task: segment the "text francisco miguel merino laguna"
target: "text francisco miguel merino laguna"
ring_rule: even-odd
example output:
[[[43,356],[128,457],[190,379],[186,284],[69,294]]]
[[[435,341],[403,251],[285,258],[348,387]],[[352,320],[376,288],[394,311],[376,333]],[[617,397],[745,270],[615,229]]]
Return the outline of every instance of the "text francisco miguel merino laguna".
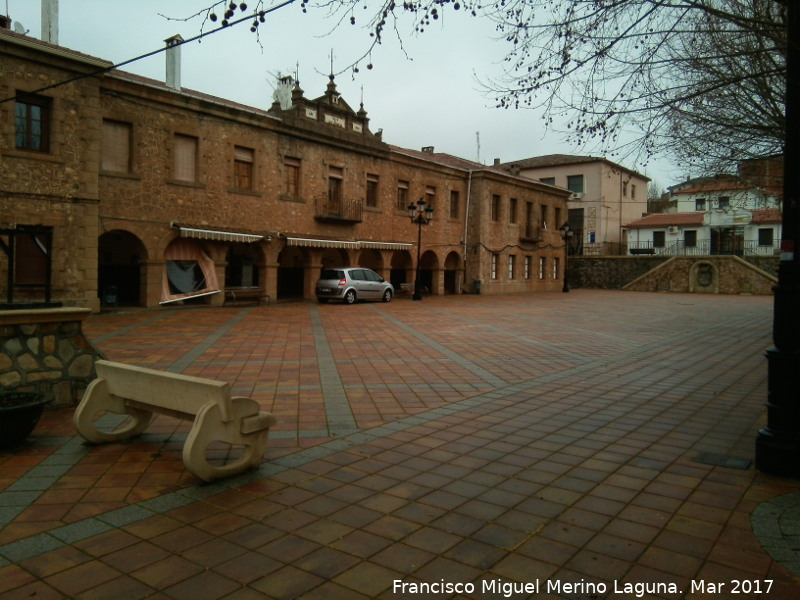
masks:
[[[554,593],[559,594],[570,593],[604,595],[611,592],[637,598],[652,594],[678,594],[683,593],[675,583],[659,582],[623,582],[615,581],[609,584],[600,582],[551,580],[523,582],[505,581],[501,579],[493,579],[464,583],[441,580],[437,582],[405,582],[393,579],[392,592],[398,594],[500,594],[507,598],[520,594]],[[707,594],[732,593],[768,593],[772,586],[773,580],[732,580],[728,582],[711,582],[703,580],[691,581],[691,592]]]

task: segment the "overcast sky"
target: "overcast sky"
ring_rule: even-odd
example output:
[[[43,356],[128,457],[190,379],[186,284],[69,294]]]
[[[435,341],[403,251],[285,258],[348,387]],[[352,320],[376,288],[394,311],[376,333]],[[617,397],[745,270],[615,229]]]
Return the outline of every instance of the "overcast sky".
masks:
[[[356,110],[363,98],[373,132],[383,128],[385,142],[410,149],[433,145],[436,150],[490,165],[496,157],[503,162],[554,153],[599,155],[598,149],[569,147],[558,133],[546,130],[539,111],[497,109],[482,91],[476,76],[485,79],[498,74],[507,43],[494,39],[494,28],[491,22],[449,10],[422,35],[413,35],[410,20],[401,25],[402,43],[390,37],[360,64],[359,73],[343,72],[336,76],[337,89]],[[323,95],[330,71],[333,50],[333,72],[343,71],[368,49],[371,39],[367,30],[346,23],[337,28],[335,19],[320,11],[303,14],[299,1],[269,14],[266,23],[260,26],[260,44],[246,22],[182,46],[182,86],[264,109],[271,105],[276,73],[298,75],[307,98]],[[212,0],[59,0],[59,45],[119,63],[163,47],[163,40],[178,33],[186,40],[200,34],[201,20],[175,21],[164,17],[185,18],[210,5]],[[41,36],[41,0],[1,0],[0,8],[37,38]],[[662,188],[678,183],[687,176],[664,159],[646,167],[609,156],[613,160],[650,177]],[[164,81],[166,57],[161,53],[122,67],[127,71]]]

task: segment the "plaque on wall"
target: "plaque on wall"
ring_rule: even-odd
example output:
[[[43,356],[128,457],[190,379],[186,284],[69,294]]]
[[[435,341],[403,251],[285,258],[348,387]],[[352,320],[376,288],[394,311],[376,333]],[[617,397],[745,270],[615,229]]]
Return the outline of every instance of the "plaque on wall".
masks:
[[[307,118],[313,119],[317,120],[317,110],[312,108],[306,108],[305,110],[305,114]]]
[[[325,122],[339,127],[345,128],[346,124],[343,118],[328,114],[325,114]]]

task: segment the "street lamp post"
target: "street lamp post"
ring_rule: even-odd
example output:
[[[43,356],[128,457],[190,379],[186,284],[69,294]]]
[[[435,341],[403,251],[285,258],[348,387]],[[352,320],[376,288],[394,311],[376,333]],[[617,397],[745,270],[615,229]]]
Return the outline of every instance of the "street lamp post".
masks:
[[[786,125],[784,155],[784,185],[783,192],[781,258],[778,273],[778,282],[774,289],[773,336],[774,347],[766,351],[768,370],[767,425],[758,432],[755,448],[755,465],[759,470],[773,475],[800,478],[800,400],[797,383],[797,375],[800,369],[800,256],[800,173],[794,168],[800,159],[800,59],[797,46],[800,41],[800,6],[795,2],[783,0],[787,13],[786,97]]]
[[[568,282],[568,258],[570,241],[574,233],[570,228],[569,223],[565,223],[559,228],[564,244],[565,251],[564,260],[564,271],[562,292],[569,292],[570,290]]]
[[[422,198],[415,204],[408,205],[408,214],[411,222],[418,225],[418,247],[414,291],[412,299],[417,301],[422,299],[421,293],[420,272],[421,248],[421,234],[423,225],[427,225],[431,222],[433,213],[433,208],[425,205],[426,203]]]

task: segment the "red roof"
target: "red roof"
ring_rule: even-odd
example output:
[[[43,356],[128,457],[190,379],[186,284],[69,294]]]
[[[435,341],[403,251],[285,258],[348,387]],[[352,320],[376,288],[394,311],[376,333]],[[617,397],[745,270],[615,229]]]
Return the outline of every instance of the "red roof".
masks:
[[[752,223],[758,224],[775,223],[782,223],[782,214],[780,210],[772,208],[768,209],[757,209],[752,212]]]
[[[695,194],[713,192],[729,191],[746,190],[754,187],[737,179],[733,180],[727,179],[719,180],[706,182],[687,188],[674,191],[674,195],[683,194]]]
[[[626,227],[631,228],[652,228],[674,226],[702,226],[704,217],[704,212],[686,212],[682,213],[657,213],[648,215],[638,220],[629,223]]]

